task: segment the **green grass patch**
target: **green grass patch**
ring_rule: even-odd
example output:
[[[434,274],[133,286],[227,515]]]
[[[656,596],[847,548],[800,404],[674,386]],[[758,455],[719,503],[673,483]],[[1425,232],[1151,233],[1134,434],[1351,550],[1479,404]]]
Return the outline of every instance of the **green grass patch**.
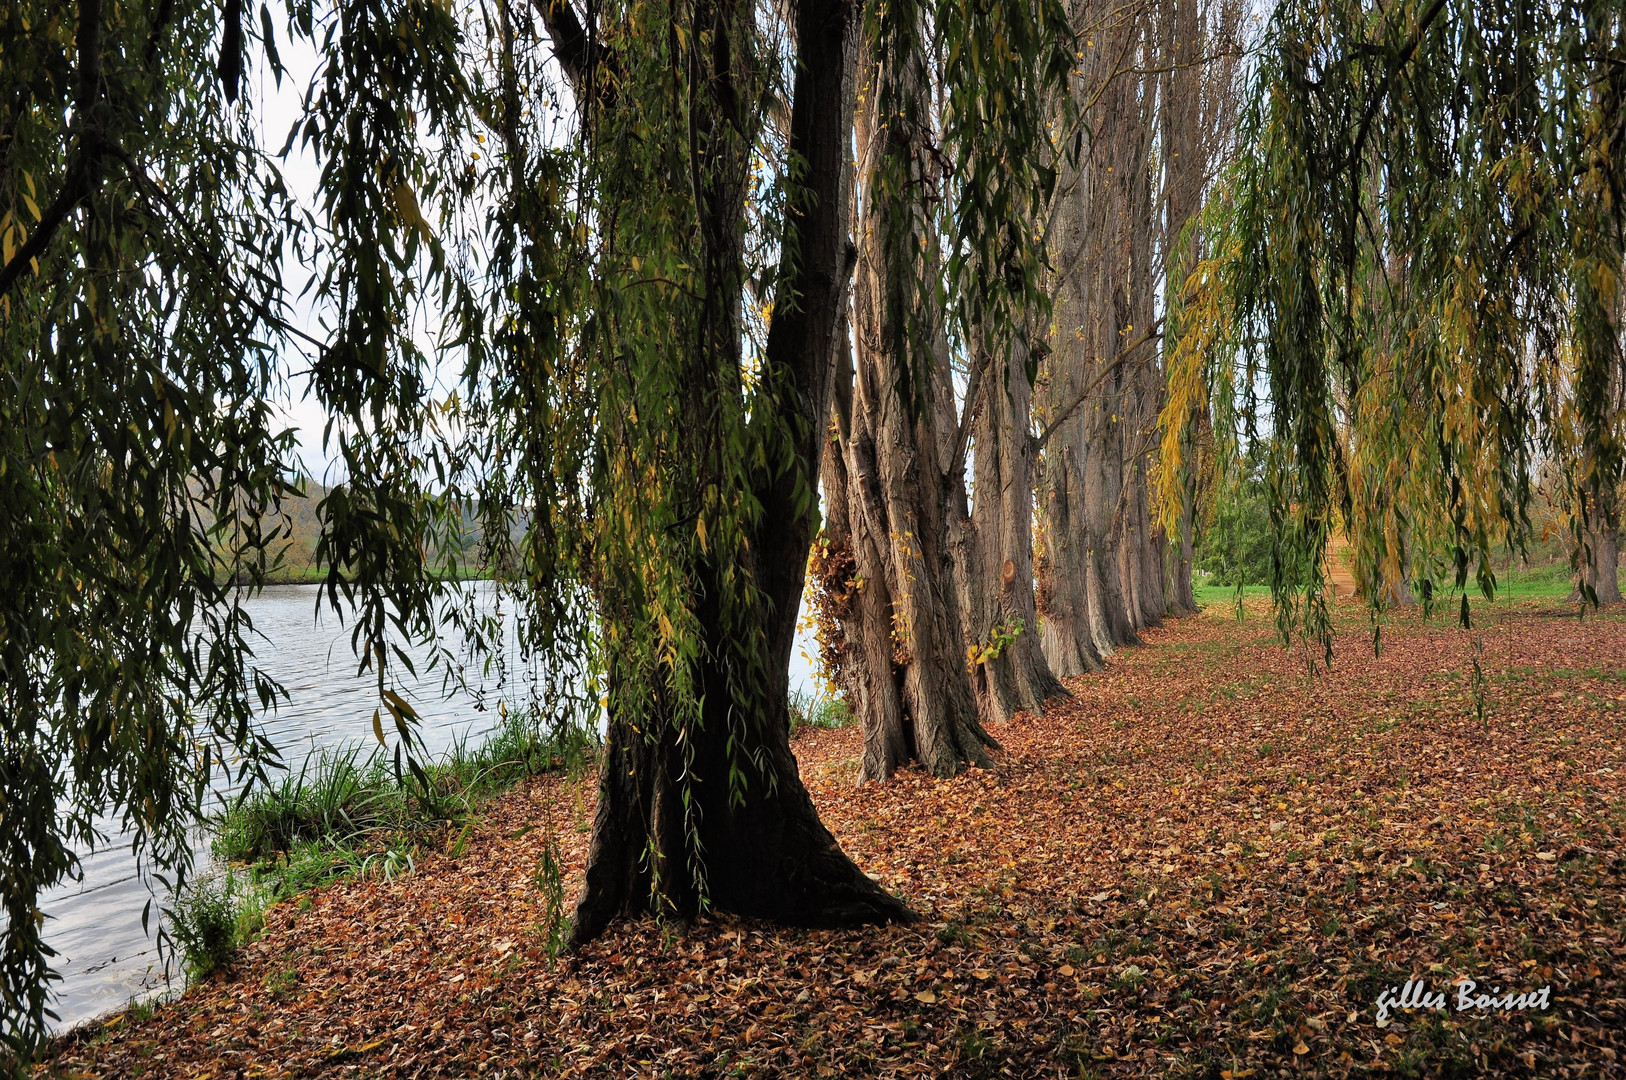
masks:
[[[855,722],[855,717],[841,697],[829,694],[817,694],[803,690],[791,692],[789,699],[790,730],[792,734],[804,728],[810,727],[831,729],[845,727]]]
[[[1236,586],[1205,583],[1194,584],[1193,595],[1199,607],[1213,611],[1235,613],[1238,590]],[[1268,585],[1242,585],[1241,593],[1244,600],[1270,597],[1270,590]]]
[[[1574,590],[1574,573],[1566,560],[1549,564],[1496,570],[1496,600],[1565,600]],[[1214,584],[1211,579],[1199,579],[1194,583],[1193,594],[1200,608],[1220,613],[1235,614],[1238,590],[1235,586]],[[1449,615],[1456,611],[1454,598],[1462,593],[1451,580],[1436,583],[1435,608]],[[1268,584],[1243,585],[1241,592],[1244,600],[1268,599],[1271,593]],[[1466,588],[1471,601],[1482,601],[1477,581],[1471,577]]]
[[[1574,587],[1574,573],[1567,562],[1557,562],[1547,565],[1509,568],[1495,571],[1496,586],[1495,600],[1556,599],[1561,600],[1569,595]],[[1456,589],[1454,581],[1446,581],[1448,595],[1455,596],[1466,590],[1472,602],[1483,599],[1476,580],[1471,576],[1464,590]]]
[[[597,741],[579,728],[551,729],[530,711],[506,711],[499,725],[474,747],[461,739],[444,755],[423,765],[421,773],[400,772],[379,747],[364,754],[361,746],[316,750],[296,771],[289,770],[266,786],[251,790],[213,822],[215,856],[227,864],[247,867],[254,886],[269,889],[273,901],[344,876],[376,874],[387,879],[413,871],[424,849],[440,846],[458,825],[465,826],[459,844],[467,837],[467,820],[479,804],[529,777],[555,771],[579,772],[589,764]]]

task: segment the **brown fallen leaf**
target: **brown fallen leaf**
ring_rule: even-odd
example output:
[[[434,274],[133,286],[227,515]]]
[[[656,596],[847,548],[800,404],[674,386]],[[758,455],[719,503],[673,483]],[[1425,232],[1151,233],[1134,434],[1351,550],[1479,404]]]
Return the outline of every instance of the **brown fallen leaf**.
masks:
[[[862,730],[805,728],[792,747],[823,822],[861,869],[881,876],[923,918],[914,925],[806,932],[712,913],[679,931],[650,919],[624,918],[567,960],[550,962],[534,944],[542,907],[529,879],[548,837],[557,837],[569,896],[579,889],[594,809],[592,776],[544,775],[485,803],[456,863],[429,849],[406,877],[347,879],[266,911],[264,935],[243,948],[230,971],[192,987],[177,1001],[65,1034],[31,1076],[264,1076],[271,1080],[348,1080],[363,1061],[378,1078],[479,1075],[482,1061],[586,1080],[717,1075],[723,1053],[762,1080],[1055,1075],[1058,1051],[1117,1080],[1226,1068],[1221,1080],[1287,1075],[1332,1080],[1389,1073],[1404,1050],[1420,1076],[1459,1069],[1454,1049],[1423,1034],[1432,1017],[1394,1011],[1375,1029],[1375,994],[1426,972],[1429,991],[1453,992],[1451,972],[1520,992],[1552,983],[1553,999],[1589,1003],[1560,1024],[1541,1016],[1475,1019],[1468,1028],[1481,1075],[1608,1075],[1626,1055],[1626,857],[1626,772],[1615,767],[1625,730],[1619,682],[1626,618],[1491,609],[1479,658],[1489,686],[1483,720],[1465,689],[1474,638],[1415,609],[1394,613],[1376,657],[1361,608],[1337,604],[1337,665],[1306,679],[1302,657],[1274,642],[1266,608],[1168,620],[1096,674],[1068,681],[1074,697],[1001,726],[993,766],[941,781],[908,769],[884,784],[856,787]],[[1305,1018],[1292,1043],[1262,1039],[1257,1017],[1287,1005]],[[1577,704],[1560,718],[1529,703],[1553,689]],[[388,1030],[391,1040],[360,1059],[334,1050],[370,1043]],[[1524,953],[1518,976],[1501,972],[1513,941]],[[1520,824],[1541,822],[1538,842]]]

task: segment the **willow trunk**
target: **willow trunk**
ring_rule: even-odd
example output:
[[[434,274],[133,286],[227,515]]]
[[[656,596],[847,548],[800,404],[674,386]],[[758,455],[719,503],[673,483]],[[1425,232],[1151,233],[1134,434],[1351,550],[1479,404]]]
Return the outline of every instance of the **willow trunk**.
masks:
[[[818,509],[810,494],[819,466],[847,260],[846,161],[853,102],[852,63],[858,13],[847,0],[803,0],[797,10],[798,52],[789,151],[807,165],[787,215],[781,286],[795,293],[797,303],[782,303],[771,326],[763,377],[770,382],[769,406],[758,419],[765,438],[788,432],[790,452],[782,468],[765,470],[754,485],[763,509],[746,566],[702,562],[693,570],[698,622],[709,629],[695,672],[702,712],[683,738],[666,714],[660,693],[628,696],[646,703],[639,715],[612,707],[586,875],[569,938],[573,947],[592,939],[619,915],[653,912],[688,918],[707,906],[796,925],[821,926],[912,920],[909,910],[857,869],[819,820],[789,747],[787,701],[789,661],[807,551]],[[739,286],[743,273],[742,195],[708,186],[697,193],[708,266],[707,318],[698,351],[722,351],[725,362],[739,347]],[[704,85],[714,119],[737,107],[727,29],[741,23],[718,11]],[[743,673],[734,658],[753,654],[753,646],[730,640],[729,633],[760,633],[767,641],[766,687],[748,698],[762,705],[744,716],[736,710]],[[763,602],[744,619],[714,610],[724,574],[752,575]],[[628,679],[647,678],[615,653],[612,641],[608,665],[612,703]],[[703,424],[707,386],[697,385],[690,406]],[[729,369],[702,356],[696,373]],[[703,185],[731,171],[720,168],[704,173]],[[548,26],[559,44],[556,4]]]

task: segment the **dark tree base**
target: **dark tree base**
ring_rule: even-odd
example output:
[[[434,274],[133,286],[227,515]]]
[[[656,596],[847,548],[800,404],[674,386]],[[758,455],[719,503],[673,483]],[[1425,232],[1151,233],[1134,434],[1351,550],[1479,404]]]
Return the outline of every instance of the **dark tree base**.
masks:
[[[918,916],[859,870],[821,822],[801,780],[782,725],[765,749],[778,778],[772,785],[752,772],[743,804],[731,807],[721,778],[728,776],[724,748],[702,735],[694,763],[696,776],[718,777],[717,790],[704,791],[698,782],[691,789],[691,812],[704,862],[704,882],[700,881],[684,821],[674,746],[648,744],[625,724],[615,724],[606,750],[586,879],[567,942],[573,950],[597,936],[618,916],[652,914],[689,919],[707,908],[800,927],[831,928],[917,921]],[[639,781],[658,776],[659,785]]]

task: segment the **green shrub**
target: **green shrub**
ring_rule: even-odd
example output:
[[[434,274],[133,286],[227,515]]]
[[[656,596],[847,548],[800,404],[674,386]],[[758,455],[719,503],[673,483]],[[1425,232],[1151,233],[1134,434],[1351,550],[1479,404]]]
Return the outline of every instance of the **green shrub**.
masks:
[[[1213,516],[1199,528],[1194,555],[1195,568],[1210,575],[1209,584],[1227,586],[1268,584],[1270,577],[1270,546],[1268,508],[1264,482],[1257,465],[1252,462],[1237,484],[1222,484],[1217,493]]]
[[[228,965],[238,949],[258,932],[262,925],[263,897],[229,870],[222,875],[209,875],[196,880],[174,897],[173,906],[166,910],[170,926],[170,936],[179,950],[190,978],[196,980]]]

